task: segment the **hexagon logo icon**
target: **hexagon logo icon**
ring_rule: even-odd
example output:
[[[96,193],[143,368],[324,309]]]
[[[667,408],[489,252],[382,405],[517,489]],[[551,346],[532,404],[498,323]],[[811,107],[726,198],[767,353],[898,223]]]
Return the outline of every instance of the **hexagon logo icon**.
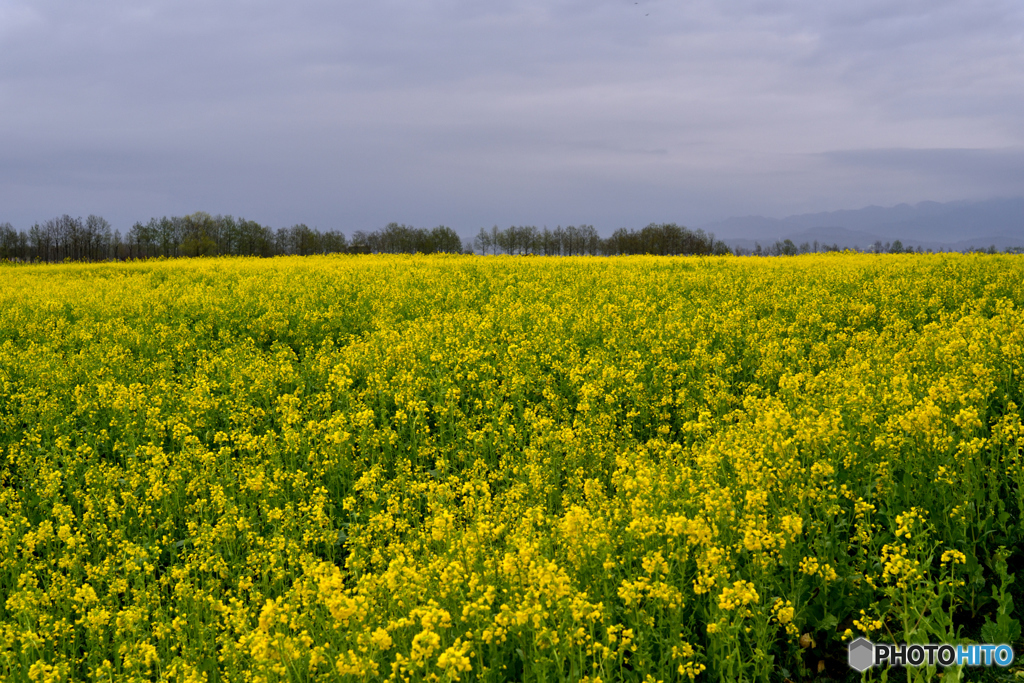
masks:
[[[848,646],[848,661],[850,667],[859,672],[863,672],[874,665],[874,647],[872,643],[866,639],[861,637],[850,642]]]

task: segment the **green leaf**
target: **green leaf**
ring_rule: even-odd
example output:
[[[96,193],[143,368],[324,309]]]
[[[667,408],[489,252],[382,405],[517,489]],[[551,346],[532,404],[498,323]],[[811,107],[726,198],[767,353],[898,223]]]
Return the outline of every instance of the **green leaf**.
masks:
[[[816,627],[818,630],[831,631],[835,629],[839,622],[838,618],[834,615],[830,613],[826,613],[817,621]]]
[[[986,643],[996,644],[1000,642],[999,635],[1000,637],[999,629],[996,623],[989,620],[982,626],[981,632],[982,640]]]

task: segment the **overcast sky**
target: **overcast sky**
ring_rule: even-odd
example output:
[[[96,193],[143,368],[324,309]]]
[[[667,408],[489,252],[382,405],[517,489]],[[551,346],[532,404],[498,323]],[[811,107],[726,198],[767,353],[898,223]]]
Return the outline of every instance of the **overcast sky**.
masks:
[[[136,220],[200,210],[242,216],[276,227],[298,223],[346,232],[378,228],[392,221],[425,227],[446,223],[467,237],[483,226],[593,224],[602,234],[655,221],[696,225],[734,215],[775,215],[907,203],[1024,195],[1024,4],[1017,0],[861,0],[841,3],[818,0],[343,1],[145,1],[0,0],[0,219],[20,229],[59,214],[101,214],[123,232]]]

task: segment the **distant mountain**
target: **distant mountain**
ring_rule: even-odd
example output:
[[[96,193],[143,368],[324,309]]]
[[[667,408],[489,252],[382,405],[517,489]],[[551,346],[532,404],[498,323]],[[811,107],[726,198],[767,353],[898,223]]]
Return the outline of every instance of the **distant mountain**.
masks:
[[[903,204],[892,207],[871,206],[861,209],[796,215],[778,219],[755,216],[733,218],[699,227],[734,246],[752,248],[756,240],[766,247],[777,240],[790,239],[798,245],[803,242],[865,248],[877,241],[888,242],[899,240],[906,246],[952,250],[994,245],[1000,249],[1010,246],[1024,246],[1024,197],[973,202],[923,202],[915,205]]]

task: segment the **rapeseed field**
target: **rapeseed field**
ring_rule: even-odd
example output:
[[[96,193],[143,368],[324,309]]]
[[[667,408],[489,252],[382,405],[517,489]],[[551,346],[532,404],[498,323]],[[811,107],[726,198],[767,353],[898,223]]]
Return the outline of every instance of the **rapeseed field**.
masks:
[[[847,679],[845,642],[859,634],[880,642],[959,642],[983,637],[1019,640],[1011,572],[1021,558],[1024,463],[1024,260],[1014,256],[845,254],[776,259],[698,258],[327,257],[153,261],[115,264],[0,267],[0,679],[15,681],[715,681]]]

